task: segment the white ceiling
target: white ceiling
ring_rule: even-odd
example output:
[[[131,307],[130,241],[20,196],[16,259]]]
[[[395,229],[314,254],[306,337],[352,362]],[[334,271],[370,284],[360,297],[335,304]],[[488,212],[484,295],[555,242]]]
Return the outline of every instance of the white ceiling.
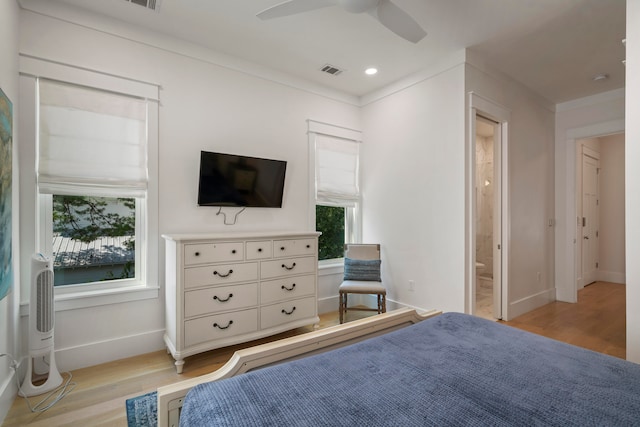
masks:
[[[625,0],[392,0],[417,20],[429,35],[417,44],[406,41],[388,30],[367,14],[351,14],[336,6],[267,21],[256,18],[255,14],[283,0],[161,0],[158,12],[154,12],[123,0],[49,0],[93,11],[131,24],[160,32],[289,74],[354,96],[363,96],[421,70],[450,52],[470,48],[482,54],[491,65],[531,88],[550,101],[557,103],[623,87],[624,83],[624,47],[621,40],[625,37]],[[326,63],[345,70],[341,75],[333,76],[318,71]],[[610,75],[606,81],[594,82],[590,78],[599,72]],[[373,65],[380,70],[376,76],[365,76],[364,69]]]

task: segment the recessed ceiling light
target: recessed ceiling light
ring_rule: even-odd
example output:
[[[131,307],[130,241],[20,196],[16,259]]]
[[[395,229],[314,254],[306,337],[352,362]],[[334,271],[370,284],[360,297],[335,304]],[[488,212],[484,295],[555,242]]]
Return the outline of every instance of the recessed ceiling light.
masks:
[[[366,68],[365,73],[368,75],[374,75],[378,72],[377,68],[370,67],[372,68]]]
[[[594,82],[601,81],[605,80],[609,78],[609,75],[604,73],[600,73],[602,74],[598,74],[592,77],[592,79]]]

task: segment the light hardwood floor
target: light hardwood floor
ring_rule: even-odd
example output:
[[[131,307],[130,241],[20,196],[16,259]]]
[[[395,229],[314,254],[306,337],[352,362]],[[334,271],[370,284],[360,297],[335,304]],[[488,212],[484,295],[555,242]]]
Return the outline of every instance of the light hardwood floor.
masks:
[[[164,351],[160,351],[73,371],[73,379],[77,384],[76,388],[54,407],[41,414],[30,413],[23,398],[16,399],[2,426],[126,426],[125,400],[155,390],[160,386],[208,373],[221,367],[231,356],[235,350],[251,345],[311,331],[313,327],[306,327],[254,342],[212,351],[187,358],[182,376],[176,373],[171,356]],[[553,303],[515,319],[506,324],[623,358],[625,354],[624,286],[600,282],[579,291],[579,304]],[[338,312],[321,315],[320,328],[338,324]],[[364,312],[349,312],[347,320],[365,317],[372,314]],[[39,397],[31,397],[34,404]]]
[[[626,355],[626,294],[625,285],[606,282],[596,282],[579,291],[577,304],[558,302],[551,303],[516,318],[506,324],[558,340],[624,359]]]

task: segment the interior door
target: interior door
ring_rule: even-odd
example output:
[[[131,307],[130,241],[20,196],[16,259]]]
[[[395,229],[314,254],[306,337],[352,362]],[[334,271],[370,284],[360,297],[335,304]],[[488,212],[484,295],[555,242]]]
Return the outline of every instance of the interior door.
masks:
[[[582,161],[582,238],[582,272],[583,284],[587,285],[597,280],[598,256],[598,239],[599,235],[598,228],[599,219],[598,212],[598,205],[599,201],[598,186],[599,160],[583,152]]]

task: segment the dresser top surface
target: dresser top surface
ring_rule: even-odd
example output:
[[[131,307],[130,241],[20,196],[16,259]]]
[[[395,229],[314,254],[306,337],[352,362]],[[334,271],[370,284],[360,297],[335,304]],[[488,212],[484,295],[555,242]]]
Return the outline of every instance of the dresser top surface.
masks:
[[[311,231],[270,231],[268,232],[246,232],[208,233],[197,233],[175,234],[163,234],[162,236],[165,240],[178,242],[187,241],[199,241],[222,240],[230,241],[241,240],[270,239],[278,239],[312,237],[320,236],[321,232]]]

